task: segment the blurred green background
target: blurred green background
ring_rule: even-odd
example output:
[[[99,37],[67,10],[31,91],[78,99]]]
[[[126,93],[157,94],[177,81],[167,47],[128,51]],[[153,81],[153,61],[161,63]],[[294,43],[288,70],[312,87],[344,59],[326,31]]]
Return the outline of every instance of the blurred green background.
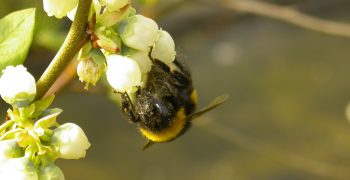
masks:
[[[139,13],[154,17],[161,27],[171,33],[177,46],[178,57],[186,61],[192,72],[194,83],[199,95],[199,108],[209,103],[216,96],[226,93],[230,95],[229,101],[217,109],[196,120],[191,130],[182,137],[170,143],[156,145],[145,151],[141,150],[145,140],[138,132],[136,126],[127,122],[114,102],[108,99],[103,84],[84,92],[83,85],[76,78],[57,95],[54,106],[64,109],[64,113],[58,118],[60,122],[74,122],[82,126],[92,144],[85,159],[77,160],[57,160],[68,180],[121,179],[156,180],[199,179],[203,180],[258,179],[350,179],[350,123],[346,116],[346,108],[350,100],[350,38],[329,35],[307,30],[282,22],[222,8],[219,2],[203,3],[199,0],[193,1],[169,0],[147,5],[134,1]],[[37,80],[62,42],[69,28],[70,21],[46,17],[41,7],[42,1],[2,0],[0,10],[1,17],[13,11],[34,6],[38,7],[38,24],[43,30],[38,31],[25,64]],[[305,13],[330,20],[350,23],[350,0],[275,0],[271,3],[292,6]],[[1,103],[2,116],[8,107]]]

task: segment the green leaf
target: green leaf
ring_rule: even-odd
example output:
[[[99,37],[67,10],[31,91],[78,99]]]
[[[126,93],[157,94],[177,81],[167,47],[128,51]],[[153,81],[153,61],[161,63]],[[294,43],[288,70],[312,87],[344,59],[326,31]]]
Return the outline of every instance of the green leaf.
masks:
[[[16,134],[20,133],[24,130],[22,129],[13,129],[9,131],[8,131],[5,133],[0,137],[0,141],[8,139],[14,139],[16,136]]]
[[[47,113],[47,115],[40,119],[35,123],[34,128],[40,128],[38,127],[45,128],[49,128],[55,125],[56,123],[56,119],[58,115],[62,112],[62,110],[58,108],[54,108],[49,110],[48,110],[44,113]]]
[[[12,120],[8,120],[10,121],[7,121],[0,126],[0,133],[1,133],[5,130],[11,126],[16,122]]]
[[[33,103],[35,107],[35,111],[33,115],[33,118],[39,117],[51,104],[53,101],[55,97],[54,95],[50,95],[50,96],[44,98],[36,101]]]
[[[8,65],[14,65],[22,64],[26,58],[27,54],[33,38],[35,22],[35,8],[31,8],[23,10],[14,12],[6,16],[0,20],[0,72]]]

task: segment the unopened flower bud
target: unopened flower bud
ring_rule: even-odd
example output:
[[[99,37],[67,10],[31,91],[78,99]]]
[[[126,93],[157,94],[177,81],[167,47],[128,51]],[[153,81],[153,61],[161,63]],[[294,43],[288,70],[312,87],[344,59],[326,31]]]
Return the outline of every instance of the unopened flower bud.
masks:
[[[105,64],[103,59],[101,60],[100,60],[100,56],[96,55],[97,56],[93,55],[89,58],[88,58],[81,60],[80,61],[77,67],[77,73],[79,77],[79,80],[86,83],[85,88],[86,89],[88,89],[88,86],[90,83],[95,86],[97,81],[99,80],[102,74],[105,70]],[[104,57],[102,56],[101,56],[102,59]]]
[[[49,164],[49,165],[41,167],[39,173],[39,180],[64,180],[65,178],[63,173],[59,167],[54,164]]]
[[[118,55],[112,54],[114,55],[109,55],[107,58],[107,71],[106,73],[108,82],[112,87],[115,90],[119,92],[132,92],[135,90],[135,86],[136,86],[140,85],[141,81],[141,72],[139,67],[137,63],[132,59],[124,56]]]
[[[81,128],[77,125],[72,123],[66,123],[54,129],[54,133],[51,139],[51,141],[55,148],[58,153],[58,157],[60,158],[67,159],[79,159],[85,157],[86,153],[86,151],[90,146],[90,144],[85,134]]]
[[[117,11],[124,7],[131,2],[129,1],[131,0],[100,0],[101,5],[106,6],[108,11]]]
[[[97,14],[96,18],[99,25],[106,27],[110,27],[121,21],[129,15],[135,12],[136,10],[129,5],[126,5],[126,6],[116,11],[111,11],[107,10],[105,11],[101,14]]]
[[[158,37],[153,47],[151,54],[152,57],[161,61],[167,64],[169,64],[173,62],[175,58],[176,53],[175,48],[175,44],[172,37],[171,36],[168,32],[161,30],[159,30]]]
[[[9,159],[4,163],[0,165],[1,166],[0,171],[0,179],[9,180],[38,180],[38,175],[35,167],[33,163],[28,158],[24,157],[20,158],[15,158]]]
[[[96,42],[99,47],[108,52],[113,53],[118,53],[120,50],[121,45],[121,41],[119,35],[111,28],[99,27],[98,29],[97,27],[95,34],[97,37],[97,38]]]
[[[91,56],[90,53],[92,49],[92,43],[89,42],[85,44],[80,50],[78,54],[77,59],[80,60],[88,58]]]
[[[3,99],[8,103],[12,105],[19,106],[23,106],[27,105],[32,101],[34,100],[36,93],[36,83],[34,78],[26,69],[23,65],[19,65],[15,67],[11,66],[6,67],[0,79],[0,94]]]
[[[78,0],[43,0],[43,3],[44,9],[48,15],[49,16],[54,16],[57,18],[61,18],[67,15],[68,12],[74,9],[74,7],[76,7],[78,3]]]
[[[12,140],[4,140],[0,141],[0,159],[18,158],[19,157],[23,156],[23,151],[18,145],[15,139],[10,139]]]
[[[153,46],[154,43],[157,37],[158,31],[158,27],[157,23],[153,20],[144,16],[140,15],[134,15],[124,20],[120,25],[118,30],[121,36],[123,43],[129,47],[139,50],[145,50],[152,46]]]

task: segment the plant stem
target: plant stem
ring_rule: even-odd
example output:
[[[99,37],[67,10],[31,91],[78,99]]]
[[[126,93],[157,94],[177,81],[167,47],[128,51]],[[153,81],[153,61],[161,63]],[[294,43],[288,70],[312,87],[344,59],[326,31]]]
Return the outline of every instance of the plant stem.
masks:
[[[68,34],[63,44],[45,71],[37,82],[36,87],[37,85],[37,92],[36,99],[42,98],[66,67],[80,49],[88,40],[88,36],[86,30],[87,22],[92,0],[79,0],[79,4],[76,13],[75,18],[72,24]]]
[[[8,121],[7,121],[3,124],[0,126],[0,133],[6,129],[11,126],[15,123],[14,120],[10,120]]]

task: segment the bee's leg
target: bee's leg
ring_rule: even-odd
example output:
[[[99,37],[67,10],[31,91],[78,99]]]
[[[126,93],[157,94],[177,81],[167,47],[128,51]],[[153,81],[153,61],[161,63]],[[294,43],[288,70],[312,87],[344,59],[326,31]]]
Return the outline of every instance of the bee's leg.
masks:
[[[177,71],[174,71],[171,75],[170,77],[171,79],[170,83],[175,86],[181,88],[192,88],[192,84],[190,83],[192,83],[191,78],[187,76],[187,75]]]
[[[135,108],[129,96],[126,92],[122,92],[114,91],[116,93],[120,94],[121,100],[121,109],[123,113],[127,118],[129,120],[134,123],[140,122],[139,121],[139,117],[136,112],[135,109]]]
[[[191,78],[191,75],[189,70],[185,64],[180,60],[176,58],[175,59],[173,62],[174,65],[175,63],[175,65],[180,71],[181,72],[187,76],[187,78]]]

